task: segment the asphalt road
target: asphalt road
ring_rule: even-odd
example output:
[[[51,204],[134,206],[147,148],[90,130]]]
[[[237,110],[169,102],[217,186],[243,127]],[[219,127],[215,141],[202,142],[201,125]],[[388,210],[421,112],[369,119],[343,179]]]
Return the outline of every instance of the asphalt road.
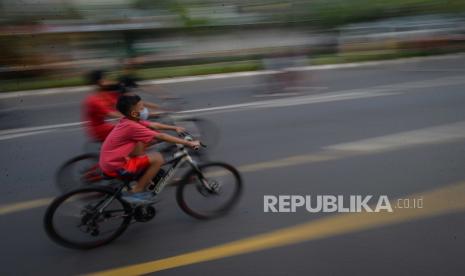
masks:
[[[82,152],[85,137],[79,125],[79,103],[84,93],[19,97],[2,100],[0,118],[0,167],[2,192],[0,196],[0,275],[60,275],[83,274],[108,271],[113,275],[157,272],[161,275],[415,275],[463,275],[465,271],[464,255],[465,251],[465,169],[465,55],[422,61],[303,72],[305,80],[297,94],[278,97],[256,97],[267,91],[263,75],[167,84],[162,87],[187,100],[184,108],[189,114],[209,119],[221,128],[221,144],[211,152],[211,159],[225,161],[238,167],[244,176],[245,191],[239,204],[228,216],[210,221],[199,221],[185,215],[176,205],[172,187],[165,191],[156,207],[159,213],[151,222],[134,224],[119,239],[104,247],[89,251],[76,251],[60,247],[48,239],[42,227],[42,219],[48,199],[57,195],[53,180],[54,171],[65,160]],[[295,213],[264,213],[264,195],[300,195],[387,196],[393,203],[393,213],[310,213],[301,208]],[[423,198],[423,208],[399,208],[397,198],[410,200]],[[144,97],[155,100],[149,91]]]

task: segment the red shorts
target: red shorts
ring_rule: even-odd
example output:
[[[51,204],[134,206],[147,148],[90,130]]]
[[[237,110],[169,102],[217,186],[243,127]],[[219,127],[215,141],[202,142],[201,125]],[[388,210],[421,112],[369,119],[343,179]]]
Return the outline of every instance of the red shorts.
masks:
[[[150,163],[149,159],[147,155],[141,155],[143,156],[138,156],[129,158],[129,159],[123,167],[127,172],[132,173],[138,173],[142,171],[147,168],[150,164]]]
[[[121,169],[123,169],[128,172],[132,174],[137,174],[141,172],[145,169],[150,165],[150,161],[147,155],[141,155],[143,156],[138,156],[129,158],[126,162]],[[109,176],[113,177],[117,177],[118,176],[118,172],[107,172],[105,171],[104,173]]]

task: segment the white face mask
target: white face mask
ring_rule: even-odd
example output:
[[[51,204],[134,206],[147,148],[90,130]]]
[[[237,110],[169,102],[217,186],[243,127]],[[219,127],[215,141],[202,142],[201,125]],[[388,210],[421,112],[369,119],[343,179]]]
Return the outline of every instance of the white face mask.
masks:
[[[139,113],[139,118],[142,120],[147,120],[149,117],[149,112],[147,108],[145,108],[140,112]]]

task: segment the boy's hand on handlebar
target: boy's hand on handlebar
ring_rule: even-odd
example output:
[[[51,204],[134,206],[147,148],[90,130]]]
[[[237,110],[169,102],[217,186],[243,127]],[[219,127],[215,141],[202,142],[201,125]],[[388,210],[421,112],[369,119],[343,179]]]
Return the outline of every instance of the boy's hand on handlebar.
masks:
[[[190,141],[188,144],[188,146],[192,148],[193,149],[198,150],[200,147],[200,141]]]

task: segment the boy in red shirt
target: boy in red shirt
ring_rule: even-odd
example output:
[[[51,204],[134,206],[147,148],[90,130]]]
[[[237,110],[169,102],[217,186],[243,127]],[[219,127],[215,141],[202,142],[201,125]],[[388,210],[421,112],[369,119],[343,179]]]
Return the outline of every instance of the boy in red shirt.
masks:
[[[173,130],[179,133],[186,129],[182,128],[153,122],[144,121],[148,118],[149,112],[145,107],[139,96],[133,94],[120,96],[117,103],[117,110],[125,116],[119,122],[110,133],[105,140],[101,148],[99,164],[103,172],[110,176],[117,176],[120,170],[124,170],[135,175],[145,170],[144,174],[137,180],[137,184],[132,187],[132,193],[124,198],[130,202],[143,203],[148,203],[153,202],[153,194],[150,192],[144,192],[146,187],[156,175],[164,161],[161,153],[145,153],[145,148],[159,140],[171,143],[181,144],[193,148],[198,148],[200,145],[199,141],[188,141],[166,134],[155,131],[158,130]]]
[[[94,71],[88,75],[91,84],[97,85],[97,90],[88,95],[83,102],[82,107],[82,120],[87,122],[85,127],[88,135],[96,142],[103,142],[108,134],[110,133],[114,126],[114,124],[106,121],[106,119],[113,118],[121,118],[122,116],[115,108],[119,93],[118,91],[119,85],[105,78],[105,71]]]

